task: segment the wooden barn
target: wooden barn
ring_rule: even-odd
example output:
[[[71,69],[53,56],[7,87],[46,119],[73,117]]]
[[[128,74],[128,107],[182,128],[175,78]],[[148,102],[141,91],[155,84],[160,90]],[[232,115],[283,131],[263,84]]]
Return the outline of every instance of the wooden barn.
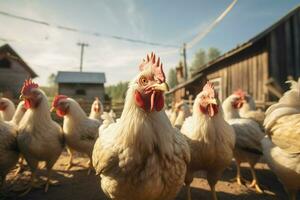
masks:
[[[259,34],[249,40],[201,67],[198,71],[194,72],[189,80],[181,83],[174,88],[170,90],[169,95],[173,95],[173,99],[177,102],[182,99],[194,98],[201,90],[206,81],[209,80],[214,83],[215,87],[218,91],[221,100],[223,100],[233,92],[238,89],[242,89],[246,91],[254,97],[258,106],[265,107],[277,100],[284,90],[288,87],[285,81],[292,78],[297,79],[300,75],[300,5],[277,22]],[[177,73],[180,74],[181,68],[177,68]]]
[[[59,94],[63,94],[74,98],[87,100],[88,101],[92,101],[95,97],[99,97],[102,102],[104,102],[105,91],[104,88],[104,83],[106,82],[106,78],[104,73],[94,72],[75,72],[59,71],[56,77],[56,81],[58,85],[58,92]]]
[[[0,47],[0,93],[4,96],[10,98],[17,98],[20,92],[22,86],[25,79],[38,77],[37,76],[37,75],[27,64],[13,49],[10,45],[6,44]]]

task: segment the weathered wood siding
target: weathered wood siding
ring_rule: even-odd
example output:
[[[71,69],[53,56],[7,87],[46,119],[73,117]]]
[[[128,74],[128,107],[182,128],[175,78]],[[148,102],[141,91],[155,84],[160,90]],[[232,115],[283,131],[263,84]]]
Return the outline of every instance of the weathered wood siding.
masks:
[[[226,62],[220,69],[207,74],[207,79],[210,80],[214,79],[219,78],[221,79],[222,99],[223,100],[237,89],[241,89],[248,92],[249,94],[253,96],[256,101],[265,102],[267,97],[268,92],[265,84],[268,78],[268,53],[265,51],[261,52],[255,52],[252,54],[246,56],[241,59],[233,60],[230,62]]]
[[[270,76],[274,78],[281,86],[282,88],[287,89],[288,85],[284,83],[289,75],[295,79],[300,76],[300,11],[293,14],[282,23],[268,35],[269,51],[270,55],[269,59],[270,65]]]
[[[105,93],[104,86],[103,84],[76,84],[60,83],[58,86],[58,90],[59,94],[61,94],[69,96],[73,98],[81,98],[92,101],[93,99],[94,101],[94,97],[99,97],[102,102],[104,102],[104,97]],[[80,95],[76,94],[77,89],[78,90],[83,90],[85,91],[85,95]]]
[[[9,68],[2,68],[0,65],[0,93],[4,93],[2,94],[10,98],[16,98],[19,94],[22,86],[25,79],[27,79],[31,77],[29,72],[26,71],[20,64],[20,63],[14,60],[10,59],[10,63],[11,63]]]

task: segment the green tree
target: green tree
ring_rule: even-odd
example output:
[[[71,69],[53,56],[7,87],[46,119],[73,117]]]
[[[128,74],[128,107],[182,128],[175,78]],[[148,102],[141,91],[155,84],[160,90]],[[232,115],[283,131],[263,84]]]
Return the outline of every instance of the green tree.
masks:
[[[212,47],[208,49],[208,54],[207,52],[208,59],[207,57],[208,61],[208,62],[213,60],[220,56],[221,55],[221,51],[219,49]]]
[[[120,82],[114,85],[107,86],[105,89],[106,93],[108,96],[108,97],[112,99],[112,101],[123,101],[125,99],[126,93],[128,86],[129,83],[127,82]]]
[[[201,69],[206,63],[213,60],[221,55],[221,51],[218,49],[214,47],[210,47],[206,52],[204,49],[200,49],[196,52],[193,60],[191,66],[190,70],[191,72],[192,73],[196,71]]]
[[[51,73],[48,78],[48,82],[49,86],[54,86],[55,85],[55,81],[56,75],[53,73]]]
[[[205,64],[206,64],[207,60],[207,56],[205,50],[203,49],[199,49],[195,54],[195,55],[192,62],[190,70],[191,72],[192,73],[198,70]]]
[[[176,86],[177,84],[176,70],[172,68],[169,70],[168,77],[168,84],[170,88],[172,88]]]

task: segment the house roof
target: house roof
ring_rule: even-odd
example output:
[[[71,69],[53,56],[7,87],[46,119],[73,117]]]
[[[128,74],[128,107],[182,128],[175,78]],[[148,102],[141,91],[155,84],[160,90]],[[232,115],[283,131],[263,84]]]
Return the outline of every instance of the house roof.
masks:
[[[272,25],[266,29],[244,43],[241,44],[229,51],[220,56],[204,65],[198,70],[193,73],[193,75],[200,73],[223,60],[224,60],[237,53],[242,51],[243,50],[252,46],[253,44],[266,36],[280,25],[287,20],[296,13],[299,12],[300,12],[300,4],[297,6],[280,19]]]
[[[37,76],[37,75],[28,65],[21,57],[21,56],[18,55],[9,44],[6,44],[0,47],[0,51],[1,53],[5,53],[6,54],[5,56],[11,59],[15,60],[21,64],[21,66],[23,66],[25,70],[29,72],[32,78],[38,77]]]
[[[59,71],[56,77],[55,81],[58,83],[81,83],[96,84],[105,83],[106,81],[105,73],[99,72],[81,72],[63,71]]]

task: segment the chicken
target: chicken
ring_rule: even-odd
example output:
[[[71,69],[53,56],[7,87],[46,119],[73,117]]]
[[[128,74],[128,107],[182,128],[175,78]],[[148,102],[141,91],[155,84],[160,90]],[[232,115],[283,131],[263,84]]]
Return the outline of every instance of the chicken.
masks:
[[[191,114],[190,109],[188,104],[182,101],[182,102],[179,103],[175,105],[176,110],[177,114],[176,121],[175,119],[174,126],[176,127],[180,130],[186,118],[187,118],[192,115]]]
[[[208,82],[204,87],[203,91],[198,94],[194,102],[193,109],[193,115],[186,119],[182,127],[181,131],[187,138],[191,151],[191,159],[186,176],[185,182],[188,187],[188,200],[191,200],[190,185],[193,180],[193,173],[201,170],[207,172],[207,179],[211,189],[213,200],[217,199],[215,188],[216,183],[221,177],[224,171],[230,164],[233,157],[233,152],[235,141],[234,129],[223,119],[221,106],[218,102],[216,94],[211,83]]]
[[[90,119],[94,119],[98,120],[102,122],[101,117],[101,116],[103,112],[103,106],[99,98],[97,97],[95,97],[95,99],[91,107],[91,109],[89,117]]]
[[[110,117],[115,120],[117,116],[116,115],[116,114],[113,110],[112,108],[109,112]]]
[[[300,189],[300,79],[299,77],[298,82],[292,81],[291,89],[285,93],[279,102],[269,107],[266,113],[266,118],[264,124],[266,131],[268,135],[261,141],[265,158],[269,166],[275,173],[284,186],[289,195],[291,200],[296,200],[297,191]]]
[[[13,102],[7,98],[0,98],[0,119],[1,119],[5,121],[10,121],[12,118],[15,112],[15,106]]]
[[[17,145],[16,135],[16,131],[17,131],[14,126],[12,126],[8,123],[0,119],[0,189],[2,188],[5,182],[5,180],[6,176],[10,169],[11,169],[15,166],[17,162],[19,157],[19,153]]]
[[[12,118],[8,123],[17,128],[26,111],[25,104],[24,106],[24,101],[20,101],[16,109]]]
[[[13,116],[12,120],[11,120],[8,122],[7,123],[11,125],[16,130],[17,130],[20,122],[24,115],[26,111],[26,110],[25,106],[24,101],[20,101]],[[18,165],[19,163],[17,170],[16,169],[15,174],[18,174],[23,168],[24,163],[24,159],[22,155],[20,155],[20,159]],[[17,131],[14,131],[15,134],[17,134]],[[14,136],[17,137],[17,135]]]
[[[17,161],[15,161],[19,159],[19,151],[17,147],[17,131],[18,125],[23,116],[26,111],[25,107],[24,106],[24,101],[21,101],[18,105],[16,110],[11,120],[9,121],[4,121],[6,122],[0,120],[0,153],[0,184],[1,186],[1,182],[5,181],[5,177],[9,169],[16,165]],[[20,165],[15,174],[19,173],[21,169],[23,164],[23,160],[21,158],[20,163]],[[5,100],[4,102],[10,102]]]
[[[140,66],[140,72],[129,85],[127,93],[124,108],[121,117],[117,122],[112,124],[101,133],[95,144],[93,154],[93,164],[97,173],[101,178],[101,186],[105,194],[110,198],[114,200],[173,200],[183,185],[187,164],[190,159],[190,154],[188,145],[184,137],[178,130],[173,128],[163,109],[164,105],[164,101],[163,92],[168,90],[160,58],[156,59],[155,54],[152,54],[146,58]]]
[[[102,118],[103,122],[99,129],[99,133],[102,133],[110,124],[115,123],[115,121],[113,117],[108,113],[107,112],[103,112],[102,116],[101,114],[101,120]]]
[[[244,93],[236,92],[225,99],[222,105],[224,111],[224,115],[227,122],[234,128],[236,136],[236,142],[234,152],[234,157],[236,162],[237,168],[237,183],[242,186],[242,179],[240,169],[240,164],[244,162],[248,163],[250,167],[251,172],[253,179],[249,187],[254,187],[259,194],[263,192],[259,186],[258,180],[254,169],[256,164],[260,159],[262,155],[262,148],[260,144],[260,140],[263,139],[264,135],[265,135],[260,126],[257,122],[251,119],[241,118],[239,114],[239,110],[243,105],[245,101]]]
[[[245,96],[245,100],[242,106],[239,110],[239,115],[243,118],[247,118],[252,119],[258,123],[259,123],[262,129],[263,129],[263,124],[265,117],[265,113],[261,110],[260,109],[258,110],[256,109],[256,105],[254,99],[248,94],[247,94],[240,90],[239,92],[241,93],[245,93],[243,95]]]
[[[64,141],[62,129],[57,123],[52,120],[50,115],[47,96],[45,94],[39,87],[36,83],[32,82],[32,80],[26,80],[22,88],[20,98],[24,99],[25,103],[25,107],[27,110],[19,124],[17,140],[19,148],[21,152],[29,166],[32,173],[30,183],[23,194],[24,195],[30,191],[35,185],[36,187],[35,181],[36,171],[40,160],[41,161],[45,161],[47,170],[47,178],[45,188],[45,192],[47,192],[50,184],[50,178],[53,166],[56,162],[60,155],[63,149],[64,145]]]
[[[56,110],[56,114],[60,117],[64,117],[63,128],[64,136],[68,151],[70,154],[70,159],[68,164],[67,169],[70,169],[73,165],[72,159],[74,150],[85,154],[90,158],[88,174],[91,172],[92,166],[92,161],[91,163],[93,147],[95,142],[98,137],[98,129],[101,123],[97,120],[88,118],[86,114],[77,102],[73,99],[63,95],[56,95],[53,101],[51,110]]]
[[[178,111],[175,106],[175,102],[172,102],[172,107],[168,110],[166,110],[166,113],[173,127],[174,125],[175,127],[175,122],[177,117],[177,113]]]

